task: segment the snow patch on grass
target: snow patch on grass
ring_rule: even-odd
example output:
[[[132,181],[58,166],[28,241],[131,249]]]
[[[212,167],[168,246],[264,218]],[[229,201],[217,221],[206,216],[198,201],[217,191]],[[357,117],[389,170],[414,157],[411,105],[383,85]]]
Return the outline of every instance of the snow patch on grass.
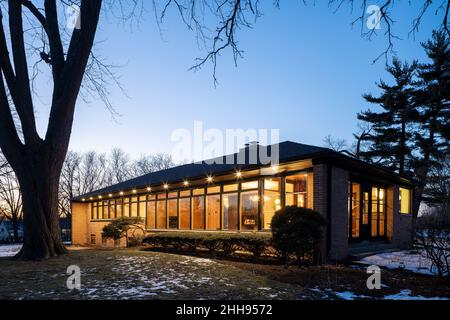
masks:
[[[340,298],[340,299],[347,300],[363,299],[367,299],[371,297],[369,297],[364,295],[358,295],[350,291],[346,291],[344,292],[335,292],[336,296]]]
[[[358,262],[370,265],[375,265],[386,268],[391,269],[402,269],[417,273],[430,275],[434,275],[435,271],[432,267],[431,261],[427,258],[425,252],[422,250],[414,251],[408,250],[410,251],[402,251],[387,253],[382,253],[371,256],[364,258]]]
[[[388,295],[383,298],[386,300],[448,300],[448,298],[437,297],[433,297],[429,298],[421,296],[413,296],[411,290],[402,290],[400,293],[392,295]]]
[[[14,244],[12,245],[0,245],[0,258],[5,257],[12,257],[16,255],[20,250],[22,248],[22,244]]]

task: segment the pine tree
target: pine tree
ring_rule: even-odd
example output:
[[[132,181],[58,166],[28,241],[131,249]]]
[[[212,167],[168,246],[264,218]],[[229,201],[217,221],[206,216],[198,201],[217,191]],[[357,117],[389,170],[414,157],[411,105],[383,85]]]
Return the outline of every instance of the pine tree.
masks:
[[[390,85],[381,79],[377,85],[382,91],[380,96],[376,97],[371,94],[367,94],[363,95],[364,99],[371,104],[375,104],[381,107],[383,111],[377,112],[370,110],[365,111],[358,114],[358,119],[370,125],[372,130],[370,135],[365,135],[364,140],[369,142],[370,147],[360,154],[361,158],[382,165],[400,173],[404,173],[408,171],[411,160],[411,144],[413,136],[410,129],[417,115],[413,102],[414,85],[414,79],[417,63],[413,62],[412,64],[402,63],[394,57],[392,65],[385,68],[394,79],[395,83]]]
[[[417,121],[418,130],[414,137],[415,143],[418,149],[417,156],[413,165],[415,173],[415,177],[421,182],[421,186],[416,190],[415,213],[417,213],[425,189],[425,185],[430,182],[430,176],[434,169],[443,165],[448,166],[449,153],[450,121],[450,44],[449,40],[445,33],[434,31],[432,39],[422,44],[430,61],[431,62],[418,65],[418,75],[419,81],[416,83],[417,89],[415,93],[415,102],[419,115]]]

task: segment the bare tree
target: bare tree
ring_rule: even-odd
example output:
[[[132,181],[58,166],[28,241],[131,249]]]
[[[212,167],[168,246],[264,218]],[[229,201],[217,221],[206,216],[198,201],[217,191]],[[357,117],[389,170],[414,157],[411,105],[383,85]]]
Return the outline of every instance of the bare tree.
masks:
[[[171,154],[159,153],[155,155],[142,155],[139,159],[135,160],[131,166],[131,170],[134,176],[139,176],[158,171],[168,169],[175,166]]]
[[[324,146],[333,150],[337,152],[342,152],[348,149],[347,141],[345,139],[339,138],[334,138],[330,135],[328,135],[324,138],[323,142]]]

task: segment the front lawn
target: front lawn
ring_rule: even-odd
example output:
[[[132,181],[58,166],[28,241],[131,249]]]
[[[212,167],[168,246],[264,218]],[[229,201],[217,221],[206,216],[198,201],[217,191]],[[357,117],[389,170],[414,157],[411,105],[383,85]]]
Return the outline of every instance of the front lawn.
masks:
[[[297,285],[286,284],[271,280],[263,276],[258,276],[235,267],[219,263],[209,259],[129,249],[131,250],[71,250],[70,254],[42,262],[29,262],[13,261],[6,258],[0,258],[0,299],[309,299],[317,296]],[[69,291],[66,286],[67,275],[66,270],[69,265],[78,265],[81,269],[81,292]]]
[[[137,249],[117,250],[96,250],[90,249],[76,250],[72,247],[70,254],[42,262],[29,262],[13,261],[7,258],[0,258],[0,299],[214,299],[218,300],[235,299],[371,299],[405,299],[450,298],[449,284],[432,276],[419,275],[397,270],[382,270],[383,289],[379,291],[369,291],[365,286],[367,275],[364,268],[351,266],[325,266],[304,268],[269,265],[194,257],[151,251],[141,251]],[[76,265],[81,268],[81,291],[71,291],[66,288],[67,266]]]

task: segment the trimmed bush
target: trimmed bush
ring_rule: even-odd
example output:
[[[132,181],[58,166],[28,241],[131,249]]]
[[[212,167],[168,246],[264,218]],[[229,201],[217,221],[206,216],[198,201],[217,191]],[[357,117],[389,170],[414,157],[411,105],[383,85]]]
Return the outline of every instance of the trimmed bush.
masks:
[[[289,206],[275,213],[271,225],[273,240],[273,246],[279,253],[283,260],[287,262],[293,256],[298,264],[310,264],[314,262],[316,253],[315,251],[322,235],[322,226],[326,225],[326,220],[317,212],[312,210],[293,206]]]
[[[261,256],[271,245],[271,235],[262,233],[235,233],[213,232],[162,232],[157,234],[151,235],[146,237],[143,242],[154,247],[169,248],[176,250],[186,250],[190,251],[201,250],[206,250],[213,254],[220,254],[226,256],[230,256],[239,251],[246,251],[251,253],[256,257]]]
[[[142,227],[143,219],[138,217],[122,217],[114,220],[110,223],[104,226],[102,232],[102,237],[112,239],[117,242],[124,237],[126,240],[126,246],[130,247],[130,241],[132,246],[137,246],[142,243],[141,239],[143,234],[145,234],[144,228]]]

